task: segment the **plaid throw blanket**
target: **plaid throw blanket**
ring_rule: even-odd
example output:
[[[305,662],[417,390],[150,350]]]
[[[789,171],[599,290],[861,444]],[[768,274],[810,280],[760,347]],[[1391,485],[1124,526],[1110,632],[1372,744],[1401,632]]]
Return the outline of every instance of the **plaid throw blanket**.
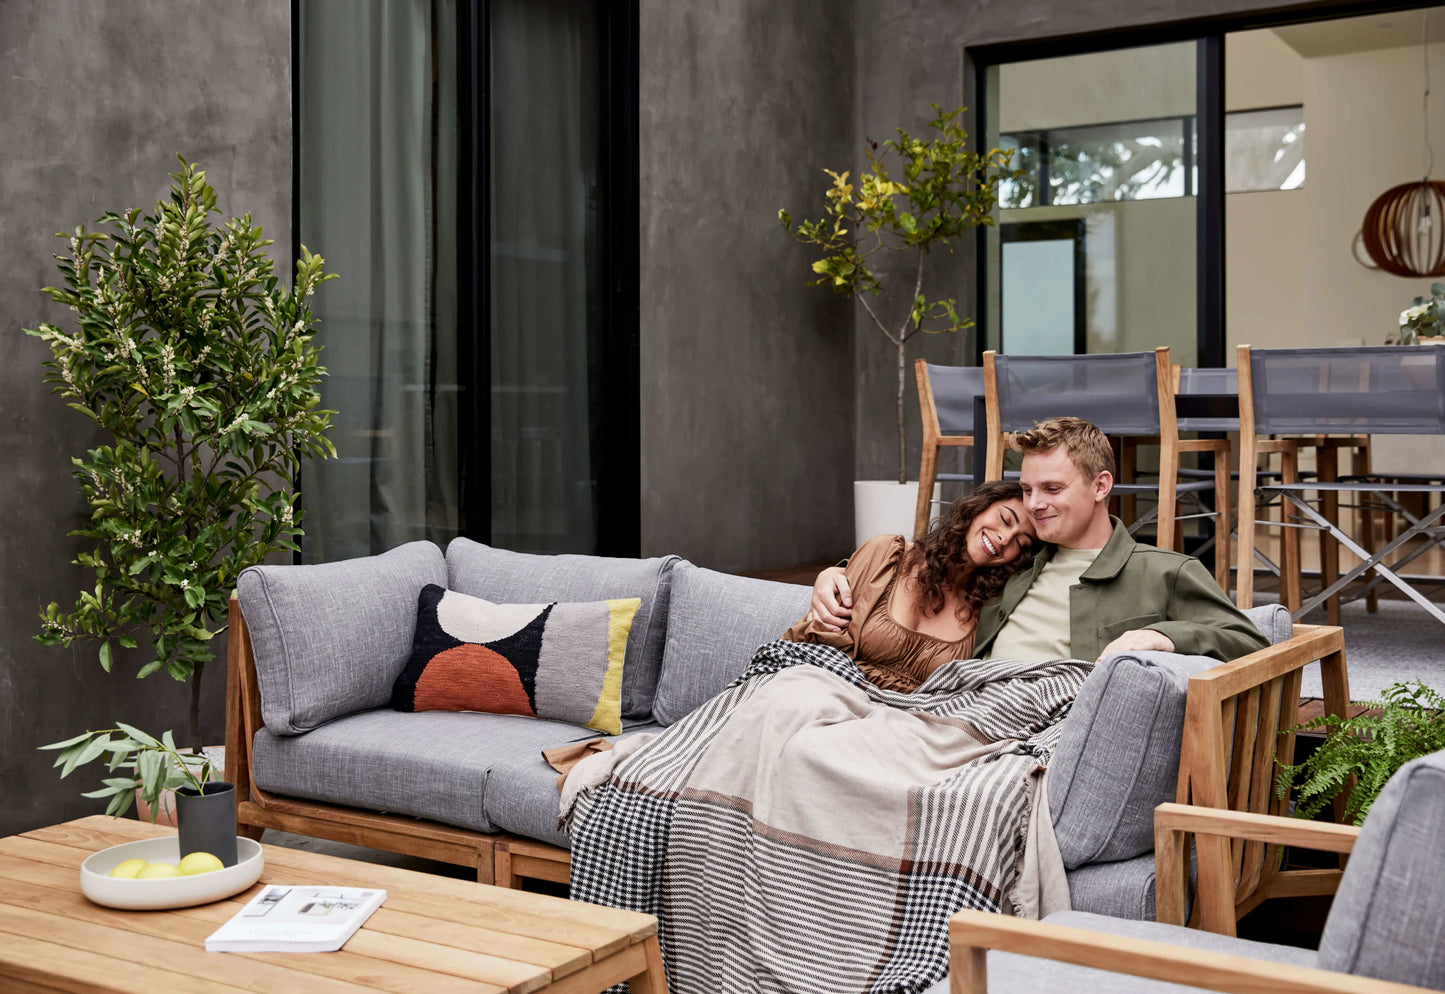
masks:
[[[961,908],[1017,911],[1010,898],[1018,876],[1035,781],[1057,740],[1058,725],[1090,667],[1083,662],[956,661],[942,666],[911,696],[882,690],[868,682],[846,654],[826,646],[778,641],[762,646],[740,680],[683,720],[616,763],[606,781],[581,791],[566,817],[572,839],[572,898],[656,914],[672,994],[767,992],[917,992],[947,972],[947,917]]]

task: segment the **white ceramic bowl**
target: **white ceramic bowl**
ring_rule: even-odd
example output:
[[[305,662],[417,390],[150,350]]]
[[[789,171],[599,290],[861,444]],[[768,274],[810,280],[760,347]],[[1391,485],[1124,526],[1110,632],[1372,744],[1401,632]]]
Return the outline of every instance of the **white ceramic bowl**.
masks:
[[[119,844],[97,852],[83,862],[80,873],[82,893],[95,903],[120,909],[149,910],[186,907],[208,903],[229,897],[249,887],[258,880],[265,864],[260,843],[244,837],[237,837],[238,861],[234,866],[196,875],[151,879],[112,878],[108,875],[115,866],[127,859],[137,858],[152,862],[162,861],[174,864],[179,861],[179,843],[176,835]]]

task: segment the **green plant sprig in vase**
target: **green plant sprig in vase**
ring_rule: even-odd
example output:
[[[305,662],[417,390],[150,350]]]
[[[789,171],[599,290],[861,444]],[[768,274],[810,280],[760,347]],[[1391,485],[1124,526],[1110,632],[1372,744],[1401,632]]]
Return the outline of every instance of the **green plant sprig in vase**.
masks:
[[[1323,743],[1301,763],[1281,766],[1276,779],[1277,796],[1286,799],[1293,788],[1296,792],[1295,816],[1310,820],[1344,792],[1344,820],[1360,826],[1378,795],[1395,771],[1411,760],[1445,748],[1445,697],[1418,680],[1396,683],[1385,689],[1379,699],[1364,702],[1365,711],[1351,718],[1326,714],[1290,729],[1285,733],[1324,728],[1329,732]]]
[[[1400,313],[1398,329],[1387,338],[1387,344],[1411,345],[1420,343],[1422,339],[1438,337],[1445,333],[1445,282],[1433,282],[1430,287],[1431,297],[1418,296],[1414,298],[1410,307]]]
[[[60,750],[53,765],[60,768],[62,780],[78,767],[104,757],[108,773],[125,767],[131,775],[103,778],[101,789],[81,794],[88,798],[110,798],[105,814],[117,817],[127,814],[137,793],[149,806],[151,822],[155,821],[161,808],[160,800],[165,791],[191,787],[199,794],[213,778],[215,770],[204,753],[179,752],[169,729],[158,739],[128,724],[117,721],[116,728],[87,732],[66,740],[39,747],[43,750]]]
[[[214,656],[208,643],[226,627],[229,594],[240,572],[278,550],[295,550],[300,520],[291,486],[301,459],[336,455],[326,435],[332,412],[320,409],[321,367],[308,297],[333,274],[323,274],[324,260],[302,247],[291,289],[276,278],[261,230],[248,215],[217,225],[216,194],[202,170],[182,159],[167,200],[145,215],[137,208],[99,218],[109,233],[78,228],[67,236],[69,254],[56,256],[63,283],[43,291],[75,315],[69,331],[48,322],[26,331],[51,347],[46,379],[71,407],[104,430],[106,441],[70,463],[91,512],[88,523],[71,533],[95,543],[74,561],[94,573],[94,586],[80,591],[72,612],[52,602],[42,613],[39,643],[67,646],[78,640],[97,643],[100,665],[109,673],[116,648],[135,649],[144,635],[154,656],[139,668],[139,677],[164,669],[175,681],[190,682],[189,739],[200,752],[200,678]]]

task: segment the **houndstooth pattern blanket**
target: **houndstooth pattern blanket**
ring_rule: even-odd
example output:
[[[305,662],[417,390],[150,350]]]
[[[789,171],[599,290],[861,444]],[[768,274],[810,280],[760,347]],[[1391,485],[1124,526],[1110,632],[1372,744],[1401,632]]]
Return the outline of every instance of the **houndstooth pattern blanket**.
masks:
[[[1016,913],[1024,906],[1013,901],[1036,780],[1057,741],[1058,725],[1090,667],[1084,662],[955,661],[940,668],[911,696],[871,685],[845,653],[823,645],[778,641],[762,646],[740,679],[682,721],[620,760],[602,783],[582,790],[565,816],[572,839],[571,898],[656,914],[672,994],[767,992],[917,992],[943,977],[947,969],[947,918],[962,907]]]

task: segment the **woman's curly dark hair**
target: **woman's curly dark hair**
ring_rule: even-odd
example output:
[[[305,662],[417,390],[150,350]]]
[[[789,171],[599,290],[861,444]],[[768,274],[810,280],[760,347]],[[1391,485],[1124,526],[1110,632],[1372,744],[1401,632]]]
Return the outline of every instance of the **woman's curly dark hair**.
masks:
[[[969,557],[967,546],[968,531],[976,518],[993,504],[1010,499],[1023,499],[1022,488],[1016,481],[997,481],[982,483],[970,493],[954,502],[946,515],[933,521],[924,537],[911,546],[900,564],[902,572],[916,584],[919,600],[927,615],[937,614],[944,607],[947,592],[951,590],[961,595],[960,618],[977,615],[981,606],[999,596],[1008,578],[1032,566],[1032,550],[1027,550],[1010,564],[975,568]]]

